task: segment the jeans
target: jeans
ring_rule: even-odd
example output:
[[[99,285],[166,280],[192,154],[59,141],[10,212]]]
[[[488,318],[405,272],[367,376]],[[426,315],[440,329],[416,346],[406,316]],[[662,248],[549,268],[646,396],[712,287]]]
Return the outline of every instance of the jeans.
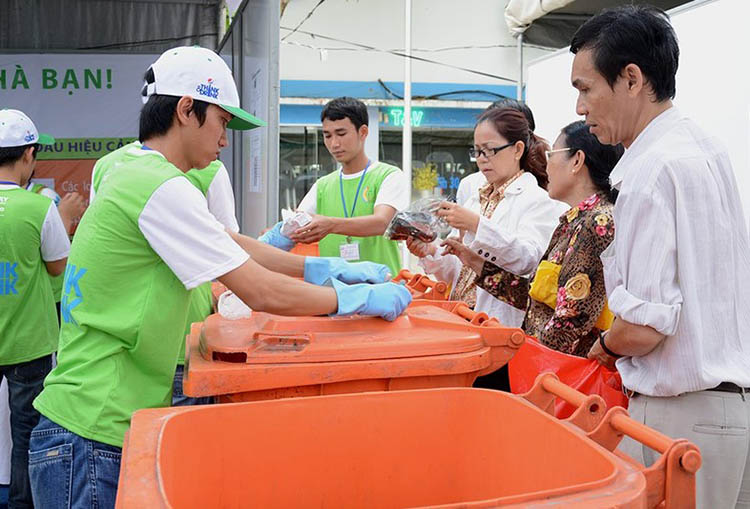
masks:
[[[44,379],[51,369],[52,354],[40,358],[16,364],[0,366],[0,377],[6,377],[8,382],[11,432],[12,441],[11,466],[11,479],[9,491],[9,508],[32,508],[33,506],[28,474],[28,458],[29,438],[32,430],[39,420],[40,415],[32,405],[33,400],[39,395],[43,388]]]
[[[41,509],[81,509],[114,508],[121,461],[121,448],[87,439],[72,432],[41,416],[39,423],[31,434],[29,453],[29,475],[35,505]]]
[[[209,404],[213,403],[213,397],[200,397],[196,398],[185,396],[183,392],[184,365],[177,365],[173,383],[172,406],[185,406]]]

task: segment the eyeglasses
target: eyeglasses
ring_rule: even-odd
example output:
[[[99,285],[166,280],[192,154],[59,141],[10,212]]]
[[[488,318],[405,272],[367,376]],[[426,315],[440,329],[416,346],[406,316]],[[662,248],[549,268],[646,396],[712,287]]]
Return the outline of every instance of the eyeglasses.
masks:
[[[565,148],[550,150],[545,150],[545,154],[548,161],[550,159],[552,154],[559,152],[569,151],[573,149],[569,147]]]
[[[476,159],[482,156],[488,159],[492,157],[504,149],[511,146],[515,145],[515,142],[511,142],[506,144],[499,147],[493,148],[488,148],[490,147],[484,149],[472,147],[469,148],[469,155],[471,159]]]

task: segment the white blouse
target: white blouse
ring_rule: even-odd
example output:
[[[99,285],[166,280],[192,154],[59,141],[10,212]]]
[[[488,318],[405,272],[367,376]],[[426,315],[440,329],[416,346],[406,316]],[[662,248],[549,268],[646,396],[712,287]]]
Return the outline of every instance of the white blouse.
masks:
[[[533,273],[542,257],[562,214],[570,208],[565,204],[549,198],[547,192],[539,187],[534,176],[525,171],[521,176],[508,186],[501,200],[490,218],[481,216],[478,192],[463,205],[468,209],[480,215],[480,221],[477,233],[466,232],[463,242],[487,260],[517,275],[525,276]],[[481,288],[477,288],[476,310],[498,318],[502,324],[512,327],[520,327],[526,311],[518,309],[496,298]],[[455,255],[442,255],[438,247],[438,254],[421,258],[420,264],[426,272],[443,281],[450,281],[455,287],[462,265]]]

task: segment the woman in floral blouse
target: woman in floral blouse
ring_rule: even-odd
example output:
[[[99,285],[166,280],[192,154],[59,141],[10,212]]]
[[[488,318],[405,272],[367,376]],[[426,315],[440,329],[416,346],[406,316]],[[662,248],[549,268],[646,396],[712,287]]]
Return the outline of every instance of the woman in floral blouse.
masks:
[[[585,357],[602,329],[608,329],[613,317],[607,308],[602,265],[599,256],[614,238],[614,226],[612,214],[617,192],[609,186],[609,175],[623,153],[622,146],[601,145],[582,120],[566,126],[547,155],[548,189],[550,197],[567,203],[571,208],[562,216],[538,267],[529,291],[530,299],[523,326],[526,333],[536,337],[546,346],[565,353]],[[477,285],[491,294],[506,294],[504,273],[501,269],[454,241],[448,240],[451,251],[455,253],[478,274]]]

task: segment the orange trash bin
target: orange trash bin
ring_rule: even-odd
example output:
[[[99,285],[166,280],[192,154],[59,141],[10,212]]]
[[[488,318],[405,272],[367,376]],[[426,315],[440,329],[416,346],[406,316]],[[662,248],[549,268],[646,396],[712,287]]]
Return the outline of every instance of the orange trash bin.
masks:
[[[202,324],[194,323],[187,340],[185,394],[193,397],[218,396],[221,402],[232,402],[370,391],[382,391],[442,387],[470,387],[477,376],[491,372],[506,364],[526,338],[520,329],[505,327],[483,313],[476,313],[460,302],[414,301],[394,323],[371,317],[284,317],[255,311],[249,319],[227,320],[217,314],[209,316]]]
[[[454,388],[339,395],[217,405],[137,410],[124,444],[117,499],[117,508],[288,507],[340,508],[445,507],[605,507],[642,508],[646,507],[687,508],[695,506],[695,473],[701,464],[697,448],[684,440],[672,440],[630,419],[622,408],[612,409],[590,433],[568,422],[560,421],[517,395],[480,389]],[[647,469],[613,449],[625,433],[664,453],[654,466]]]

